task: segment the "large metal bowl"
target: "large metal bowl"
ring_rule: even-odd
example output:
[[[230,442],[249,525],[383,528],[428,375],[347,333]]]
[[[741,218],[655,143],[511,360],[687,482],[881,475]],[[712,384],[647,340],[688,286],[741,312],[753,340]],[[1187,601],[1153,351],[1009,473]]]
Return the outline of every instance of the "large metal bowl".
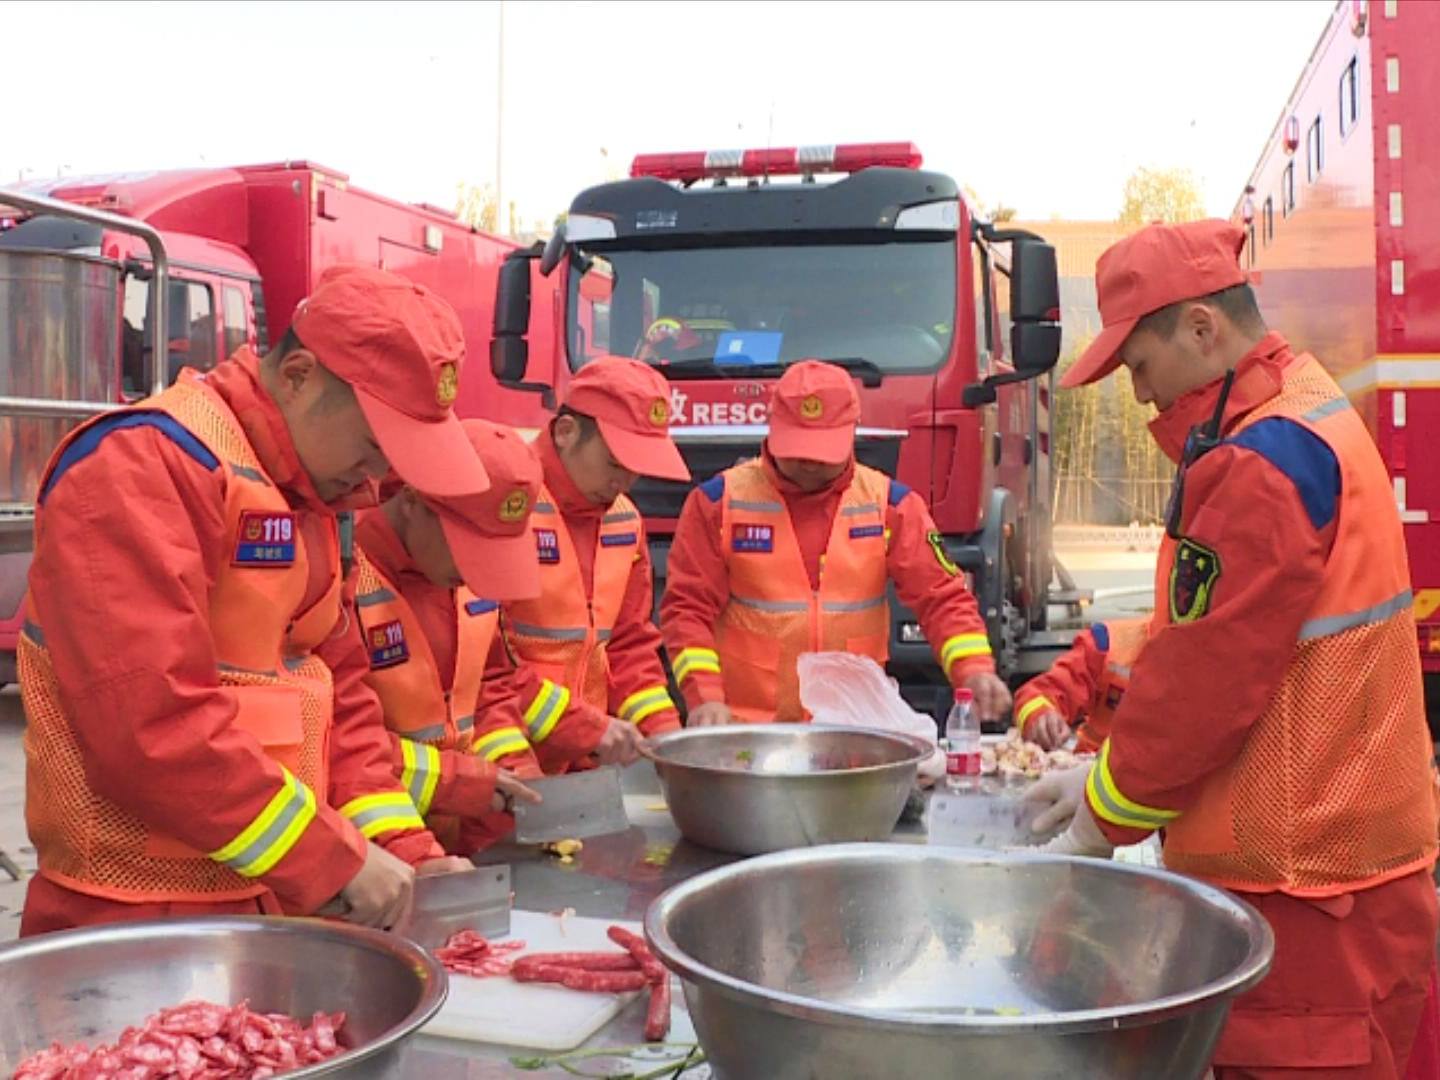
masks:
[[[785,852],[740,862],[699,875],[660,896],[647,913],[645,929],[656,955],[681,978],[695,1028],[717,1075],[728,1080],[862,1080],[890,1076],[934,1076],[1193,1080],[1203,1074],[1234,996],[1257,983],[1270,967],[1273,934],[1256,910],[1219,889],[1165,871],[1061,856],[998,855],[895,844],[864,844]]]
[[[654,747],[654,759],[668,806],[680,833],[693,842],[717,850],[740,854],[756,854],[810,845],[889,838],[916,778],[918,766],[931,749],[903,735],[834,725],[804,724],[753,724],[689,729],[663,737]]]
[[[198,998],[227,1006],[247,1000],[253,1009],[289,1014],[307,1023],[314,1012],[344,1010],[347,1019],[339,1037],[351,1049],[329,1061],[286,1074],[291,1077],[398,1077],[403,1042],[436,1013],[445,999],[447,984],[443,968],[428,953],[401,937],[349,925],[302,919],[235,917],[135,922],[42,935],[0,948],[0,1075],[8,1076],[25,1057],[54,1043],[109,1042],[160,1009]]]

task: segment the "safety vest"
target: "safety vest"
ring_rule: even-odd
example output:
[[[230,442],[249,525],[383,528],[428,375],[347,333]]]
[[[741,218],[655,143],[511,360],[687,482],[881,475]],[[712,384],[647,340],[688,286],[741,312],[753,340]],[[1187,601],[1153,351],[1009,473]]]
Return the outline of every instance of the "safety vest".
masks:
[[[1078,728],[1076,750],[1080,752],[1096,752],[1112,730],[1114,717],[1128,688],[1133,666],[1150,635],[1150,621],[1147,617],[1112,621],[1105,624],[1108,639],[1105,663],[1084,723]]]
[[[361,549],[357,554],[356,606],[370,667],[366,682],[380,699],[388,728],[399,737],[403,764],[401,780],[422,817],[428,815],[441,774],[440,750],[471,751],[477,704],[491,647],[498,625],[499,604],[478,598],[463,586],[453,593],[457,632],[454,675],[448,690],[423,629],[410,606]]]
[[[1136,818],[1130,823],[1165,825],[1166,867],[1242,891],[1280,891],[1300,897],[1324,897],[1373,886],[1429,866],[1435,859],[1437,831],[1431,776],[1432,747],[1426,725],[1406,551],[1388,476],[1362,420],[1318,362],[1306,354],[1287,367],[1281,393],[1242,419],[1232,435],[1276,415],[1300,424],[1326,442],[1337,456],[1342,477],[1334,540],[1321,583],[1300,632],[1286,676],[1236,758],[1205,779],[1195,800],[1183,814],[1118,802],[1105,746],[1091,780],[1091,801],[1105,818]],[[1157,567],[1157,597],[1166,597],[1179,544],[1166,538]],[[1169,604],[1157,603],[1155,627],[1169,624]]]
[[[726,472],[721,518],[721,539],[731,594],[719,617],[715,636],[726,701],[736,716],[750,722],[803,721],[806,717],[799,698],[797,659],[803,651],[842,651],[868,656],[883,665],[888,658],[890,620],[886,591],[888,581],[886,519],[890,479],[879,471],[857,464],[851,482],[841,499],[821,563],[819,590],[813,590],[786,505],[757,459],[737,465]]]
[[[332,677],[329,668],[311,653],[332,631],[340,615],[341,583],[337,528],[325,554],[336,575],[323,598],[299,615],[307,585],[309,560],[292,508],[267,476],[236,419],[219,396],[188,370],[179,382],[157,396],[77,428],[59,445],[46,471],[46,487],[67,467],[67,450],[94,427],[138,422],[167,429],[178,442],[193,437],[192,454],[213,459],[222,471],[229,558],[222,561],[209,597],[209,622],[220,682],[236,701],[235,726],[250,733],[284,772],[284,782],[266,808],[225,846],[204,855],[153,829],[93,790],[87,780],[81,750],[61,701],[42,627],[35,620],[33,603],[18,644],[21,690],[28,723],[24,744],[27,757],[27,827],[36,847],[42,874],[81,893],[122,901],[218,901],[255,897],[266,890],[256,879],[276,864],[303,834],[327,788],[326,739],[332,715]],[[44,530],[43,501],[36,530]]]
[[[544,679],[541,690],[525,709],[524,718],[530,743],[543,743],[567,709],[572,692],[597,709],[608,710],[609,667],[606,649],[621,609],[642,536],[640,515],[630,499],[621,495],[601,519],[594,557],[592,590],[587,593],[569,530],[549,491],[542,487],[529,522],[537,545],[541,591],[537,598],[504,604],[508,638],[519,660],[533,668]]]

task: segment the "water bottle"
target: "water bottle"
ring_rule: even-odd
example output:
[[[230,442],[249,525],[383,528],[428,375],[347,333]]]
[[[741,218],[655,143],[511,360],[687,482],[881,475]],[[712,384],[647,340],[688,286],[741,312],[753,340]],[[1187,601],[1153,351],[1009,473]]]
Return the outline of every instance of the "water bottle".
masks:
[[[980,725],[974,709],[973,694],[969,689],[961,688],[954,691],[954,703],[948,715],[945,732],[946,746],[946,788],[953,792],[979,791],[981,768],[981,736]]]

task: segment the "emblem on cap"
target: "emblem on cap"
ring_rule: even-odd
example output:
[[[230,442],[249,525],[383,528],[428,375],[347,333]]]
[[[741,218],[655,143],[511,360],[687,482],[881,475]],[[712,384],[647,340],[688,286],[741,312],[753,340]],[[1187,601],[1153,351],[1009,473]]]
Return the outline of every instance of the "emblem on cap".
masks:
[[[669,403],[663,398],[657,398],[652,401],[649,413],[649,417],[652,424],[658,427],[664,427],[668,425],[670,417]]]
[[[456,366],[453,362],[447,362],[440,367],[436,388],[436,401],[443,407],[450,407],[456,398],[458,391],[458,376]]]
[[[814,393],[803,398],[799,407],[799,415],[806,420],[816,420],[822,417],[824,409],[821,399]]]
[[[500,505],[498,515],[501,521],[509,523],[520,521],[526,514],[529,508],[529,500],[525,490],[517,489],[509,493]]]

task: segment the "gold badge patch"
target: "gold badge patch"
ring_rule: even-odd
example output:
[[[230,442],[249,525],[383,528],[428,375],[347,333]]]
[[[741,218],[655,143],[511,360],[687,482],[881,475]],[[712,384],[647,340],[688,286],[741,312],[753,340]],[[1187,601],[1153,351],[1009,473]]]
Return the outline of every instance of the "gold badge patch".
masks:
[[[436,387],[436,402],[443,407],[450,407],[456,398],[458,391],[458,375],[455,363],[446,363],[441,366]]]
[[[937,562],[944,571],[951,576],[958,576],[961,572],[959,567],[950,557],[942,536],[938,531],[929,531],[926,536],[927,542],[931,548]]]
[[[498,515],[501,521],[511,523],[521,520],[526,514],[529,508],[529,500],[525,491],[517,489],[506,496],[499,509]]]
[[[806,420],[817,420],[823,416],[823,403],[817,395],[811,394],[802,400],[799,407],[799,415]]]
[[[669,424],[670,416],[669,404],[664,398],[655,398],[650,406],[649,417],[652,424],[658,427],[664,427]]]

